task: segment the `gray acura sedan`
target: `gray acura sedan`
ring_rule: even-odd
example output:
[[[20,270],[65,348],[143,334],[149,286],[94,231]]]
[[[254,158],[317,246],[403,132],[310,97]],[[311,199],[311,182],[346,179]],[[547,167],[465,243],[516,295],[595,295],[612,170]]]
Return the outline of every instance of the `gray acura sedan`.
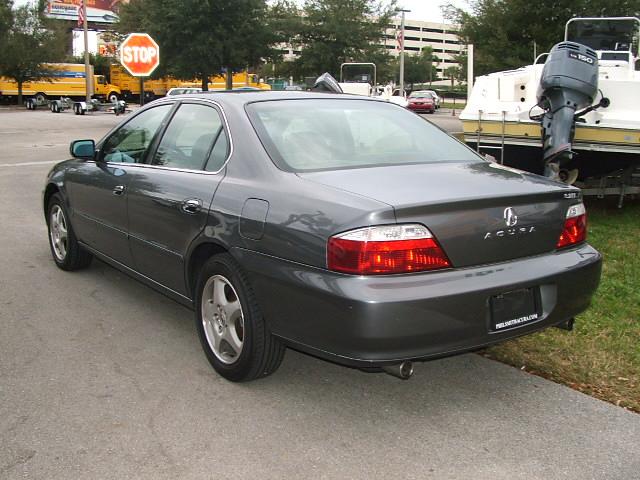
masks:
[[[362,97],[304,92],[197,93],[158,100],[133,114],[99,141],[79,140],[71,143],[71,159],[55,165],[46,180],[43,202],[53,260],[63,271],[84,268],[95,256],[194,310],[198,335],[207,358],[219,375],[236,382],[267,376],[278,368],[288,347],[368,372],[384,370],[404,379],[412,374],[411,362],[457,354],[553,326],[571,328],[574,316],[586,309],[600,279],[601,255],[587,243],[586,212],[578,189],[487,161],[422,118],[394,104]]]

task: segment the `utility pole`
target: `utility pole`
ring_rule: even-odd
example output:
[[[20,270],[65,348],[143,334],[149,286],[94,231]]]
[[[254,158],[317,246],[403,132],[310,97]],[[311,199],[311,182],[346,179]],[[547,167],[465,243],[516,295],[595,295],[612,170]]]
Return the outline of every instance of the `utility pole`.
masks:
[[[90,73],[90,60],[88,46],[88,20],[87,15],[86,0],[82,0],[82,6],[84,38],[84,52],[85,70],[86,92],[86,98],[87,108],[88,108],[91,100],[92,92],[92,79]]]
[[[405,31],[405,13],[411,10],[401,9],[402,16],[401,17],[401,29],[400,33],[401,37],[400,46],[400,66],[399,83],[400,93],[402,94],[404,91],[404,47],[405,37],[404,39],[405,34],[404,29]]]

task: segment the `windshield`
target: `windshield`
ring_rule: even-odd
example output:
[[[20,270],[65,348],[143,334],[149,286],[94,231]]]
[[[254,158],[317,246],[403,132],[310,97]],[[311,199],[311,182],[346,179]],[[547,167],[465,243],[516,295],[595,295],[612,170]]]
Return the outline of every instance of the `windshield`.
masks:
[[[257,102],[247,105],[247,112],[262,142],[273,161],[282,169],[292,171],[324,170],[405,164],[462,161],[477,162],[481,159],[471,150],[422,118],[407,110],[387,102],[349,99],[294,99],[288,100]]]
[[[634,43],[634,36],[638,27],[634,20],[626,20],[590,19],[588,20],[576,20],[568,25],[567,40],[583,44],[596,50],[615,51],[630,51]]]

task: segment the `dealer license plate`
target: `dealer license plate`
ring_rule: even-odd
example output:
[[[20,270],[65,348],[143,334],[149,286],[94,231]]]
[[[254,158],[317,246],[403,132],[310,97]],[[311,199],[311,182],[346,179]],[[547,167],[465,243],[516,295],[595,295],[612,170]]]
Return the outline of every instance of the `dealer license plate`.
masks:
[[[490,298],[491,316],[490,330],[494,332],[519,327],[537,321],[541,314],[536,296],[536,289],[528,288],[513,291],[494,296]]]

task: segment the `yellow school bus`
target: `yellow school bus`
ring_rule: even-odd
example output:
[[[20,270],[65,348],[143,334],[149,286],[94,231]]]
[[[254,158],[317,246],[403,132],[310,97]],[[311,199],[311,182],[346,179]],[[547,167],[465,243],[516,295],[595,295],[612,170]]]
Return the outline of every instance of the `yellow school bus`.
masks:
[[[86,97],[85,64],[61,63],[44,64],[46,69],[50,71],[49,77],[45,79],[23,83],[23,96],[29,98],[35,98],[39,101],[44,101],[48,98],[69,97],[76,99],[82,99]],[[107,83],[103,75],[93,75],[93,67],[90,66],[91,90],[92,97],[113,102],[121,96],[121,91],[117,86]],[[18,96],[18,86],[16,82],[6,77],[0,77],[0,97],[11,99]]]

